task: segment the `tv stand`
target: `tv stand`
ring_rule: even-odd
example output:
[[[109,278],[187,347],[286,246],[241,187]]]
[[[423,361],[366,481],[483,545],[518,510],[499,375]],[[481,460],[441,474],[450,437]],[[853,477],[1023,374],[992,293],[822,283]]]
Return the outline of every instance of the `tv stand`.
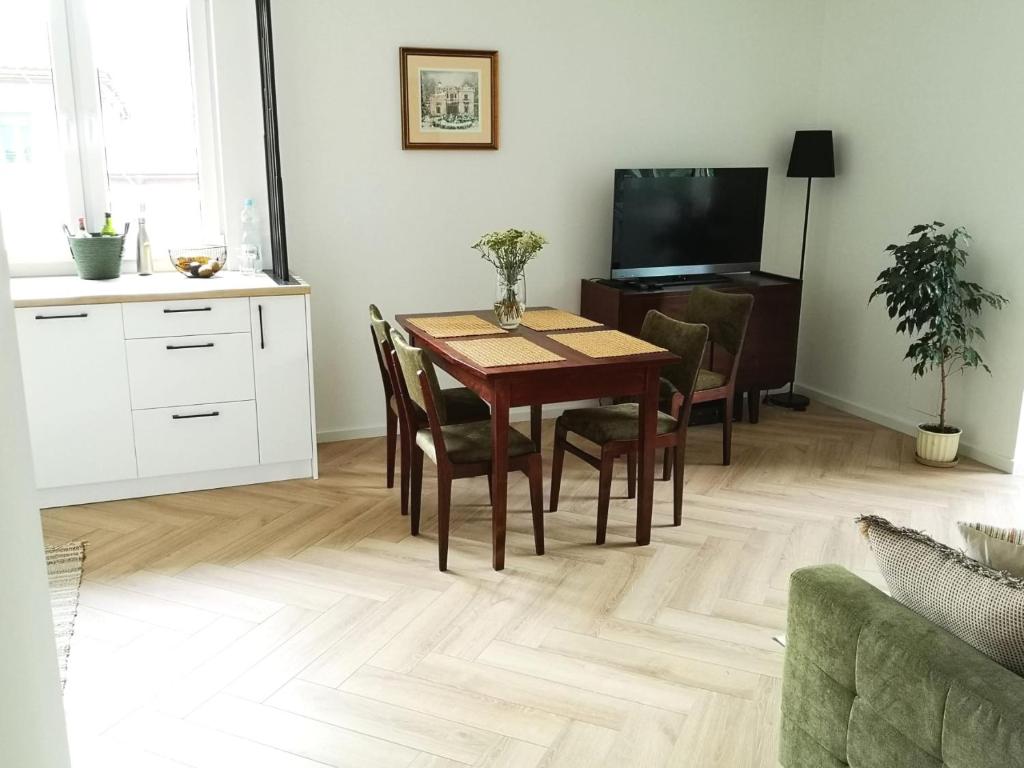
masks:
[[[695,281],[701,278],[715,278],[711,285],[718,291],[751,293],[755,298],[742,357],[737,374],[736,390],[739,400],[746,393],[750,422],[757,423],[760,391],[784,387],[792,380],[795,369],[797,336],[802,285],[799,280],[762,272],[742,274],[685,276],[694,279],[678,282],[679,278],[673,277],[653,288],[631,282],[602,279],[581,280],[581,315],[633,335],[639,334],[645,316],[652,308],[672,317],[681,318],[690,294],[697,285],[709,284]],[[735,412],[743,414],[740,406]]]
[[[599,279],[595,281],[610,287],[632,290],[647,291],[656,291],[671,287],[705,285],[728,283],[730,279],[730,275],[710,273],[711,274],[678,275],[644,278],[614,279]]]

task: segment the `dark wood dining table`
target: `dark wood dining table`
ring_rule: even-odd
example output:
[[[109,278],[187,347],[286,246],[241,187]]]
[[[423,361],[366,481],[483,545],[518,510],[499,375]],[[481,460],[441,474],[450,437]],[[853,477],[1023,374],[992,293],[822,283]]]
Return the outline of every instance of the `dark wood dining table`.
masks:
[[[547,403],[567,402],[617,396],[635,396],[639,403],[639,428],[636,539],[638,546],[650,543],[653,505],[655,458],[654,454],[659,392],[660,368],[680,359],[668,351],[599,358],[590,357],[550,339],[550,334],[607,330],[604,326],[581,329],[541,332],[522,326],[509,334],[520,336],[565,358],[557,362],[489,367],[482,366],[458,352],[445,342],[455,340],[435,338],[409,322],[410,318],[475,315],[497,325],[495,313],[490,310],[465,310],[456,312],[404,314],[395,318],[414,344],[430,352],[443,369],[490,405],[493,456],[492,477],[492,563],[495,570],[504,569],[506,528],[509,408],[531,406],[531,438],[540,450],[541,406]]]

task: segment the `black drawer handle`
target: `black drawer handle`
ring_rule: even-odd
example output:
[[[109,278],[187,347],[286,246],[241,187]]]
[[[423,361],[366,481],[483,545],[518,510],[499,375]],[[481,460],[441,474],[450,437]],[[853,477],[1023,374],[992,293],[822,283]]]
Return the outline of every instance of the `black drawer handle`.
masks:
[[[207,312],[212,311],[212,307],[208,306],[207,307],[195,308],[186,308],[172,309],[164,308],[162,312],[168,314],[177,313],[202,312]]]
[[[212,342],[207,343],[178,345],[167,344],[165,349],[172,350],[190,349],[203,348],[211,348],[216,345]]]
[[[172,414],[172,420],[189,419],[200,418],[215,417],[220,415],[219,411],[213,411],[208,413],[190,414],[183,415],[179,414]]]
[[[88,313],[82,312],[82,313],[54,315],[36,315],[34,319],[39,320],[65,319],[78,318],[84,318],[88,317]]]

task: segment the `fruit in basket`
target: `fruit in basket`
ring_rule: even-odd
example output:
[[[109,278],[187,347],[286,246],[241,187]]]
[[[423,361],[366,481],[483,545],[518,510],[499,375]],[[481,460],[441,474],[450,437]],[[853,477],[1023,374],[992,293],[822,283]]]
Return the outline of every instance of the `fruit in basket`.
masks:
[[[176,270],[187,276],[197,278],[210,278],[224,267],[226,259],[226,248],[222,246],[197,246],[190,248],[170,249],[169,255],[172,264]]]

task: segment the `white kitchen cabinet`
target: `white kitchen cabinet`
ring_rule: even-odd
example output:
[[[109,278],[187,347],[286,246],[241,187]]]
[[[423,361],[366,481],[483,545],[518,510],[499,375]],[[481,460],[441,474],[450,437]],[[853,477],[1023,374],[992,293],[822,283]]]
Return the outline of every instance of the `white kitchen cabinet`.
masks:
[[[313,445],[310,432],[311,410],[306,346],[307,328],[306,304],[304,296],[267,296],[250,298],[253,368],[255,377],[261,464],[311,459]]]
[[[189,280],[177,274],[123,277],[108,281],[84,281],[73,278],[24,278],[12,280],[35,466],[41,506],[45,507],[316,476],[315,433],[313,422],[308,286],[300,282],[281,287],[267,275],[245,276],[223,272],[210,280]]]
[[[137,471],[121,310],[118,304],[21,308],[15,310],[37,487],[44,488],[125,480],[137,477]]]

